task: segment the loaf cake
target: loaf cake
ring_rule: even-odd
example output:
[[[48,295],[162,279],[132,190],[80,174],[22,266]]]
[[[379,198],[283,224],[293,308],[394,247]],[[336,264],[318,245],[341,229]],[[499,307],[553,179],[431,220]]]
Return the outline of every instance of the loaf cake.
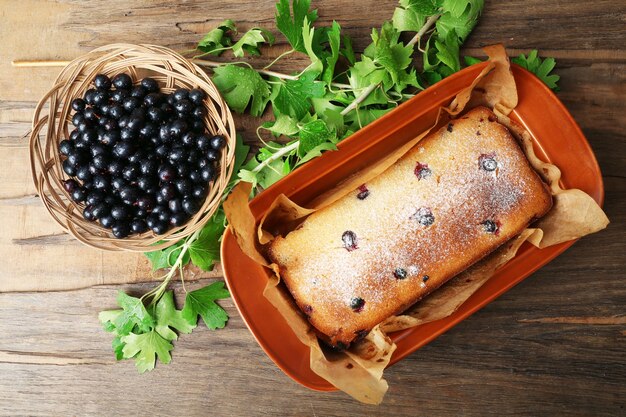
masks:
[[[551,194],[529,163],[517,142],[489,109],[478,107],[426,137],[387,170],[330,205],[312,214],[299,226],[284,237],[278,236],[268,245],[267,256],[279,267],[280,275],[299,307],[324,340],[334,346],[345,347],[388,317],[401,312],[518,234],[536,219],[544,215],[552,206]]]

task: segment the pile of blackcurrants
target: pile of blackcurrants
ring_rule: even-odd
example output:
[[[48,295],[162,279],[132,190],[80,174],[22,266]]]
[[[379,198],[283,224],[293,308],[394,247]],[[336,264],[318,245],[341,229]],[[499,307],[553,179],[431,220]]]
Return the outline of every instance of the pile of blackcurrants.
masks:
[[[59,153],[65,157],[62,164],[64,172],[72,178],[63,182],[64,188],[75,202],[84,204],[83,217],[90,221],[98,221],[117,238],[123,238],[133,233],[142,233],[150,229],[156,234],[162,234],[172,228],[185,224],[191,216],[198,212],[207,194],[209,185],[217,177],[222,148],[227,144],[223,136],[207,134],[204,119],[207,113],[204,104],[206,93],[199,89],[177,89],[171,94],[162,93],[157,82],[151,78],[145,78],[134,85],[130,75],[118,74],[112,80],[103,73],[94,78],[94,88],[87,90],[82,98],[75,98],[71,104],[73,111],[72,123],[75,127],[69,138],[59,142]]]

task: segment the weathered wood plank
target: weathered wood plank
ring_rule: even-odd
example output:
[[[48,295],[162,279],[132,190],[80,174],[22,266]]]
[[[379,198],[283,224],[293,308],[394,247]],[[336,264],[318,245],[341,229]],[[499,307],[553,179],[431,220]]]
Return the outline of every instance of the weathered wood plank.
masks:
[[[502,41],[513,55],[536,48],[558,59],[557,73],[562,76],[560,96],[589,139],[603,171],[606,191],[605,209],[612,223],[601,233],[582,239],[565,253],[480,312],[388,370],[389,391],[381,408],[360,405],[341,393],[313,393],[285,376],[259,348],[229,300],[222,302],[232,318],[225,329],[214,332],[201,328],[177,340],[172,363],[140,377],[130,361],[116,363],[110,351],[110,336],[99,328],[97,311],[114,307],[115,292],[120,288],[135,294],[144,293],[155,284],[107,285],[72,291],[1,293],[6,276],[38,277],[41,290],[106,282],[140,281],[151,278],[146,262],[138,255],[100,253],[84,247],[62,235],[35,197],[27,161],[26,133],[35,103],[50,86],[59,68],[15,69],[9,65],[13,58],[67,59],[106,43],[123,41],[164,44],[178,50],[190,48],[203,33],[225,18],[233,18],[245,29],[256,25],[273,28],[274,0],[182,3],[114,0],[102,2],[96,0],[52,2],[23,1],[0,4],[0,38],[7,47],[0,48],[0,252],[4,260],[0,266],[0,415],[248,415],[392,415],[396,416],[435,415],[625,415],[626,400],[625,260],[626,204],[626,107],[623,101],[626,95],[625,4],[608,0],[559,2],[529,1],[488,1],[481,22],[466,44],[466,55],[479,55],[481,46]],[[355,48],[360,51],[369,41],[370,30],[391,17],[396,1],[359,2],[316,0],[322,24],[336,19],[355,40]],[[256,145],[255,129],[260,121],[238,116],[237,123],[247,142]],[[274,68],[285,72],[306,67],[305,58],[295,54]],[[278,38],[279,47],[252,62],[261,67],[287,48],[282,38]],[[179,304],[182,289],[176,284]],[[189,284],[192,289],[208,282]]]

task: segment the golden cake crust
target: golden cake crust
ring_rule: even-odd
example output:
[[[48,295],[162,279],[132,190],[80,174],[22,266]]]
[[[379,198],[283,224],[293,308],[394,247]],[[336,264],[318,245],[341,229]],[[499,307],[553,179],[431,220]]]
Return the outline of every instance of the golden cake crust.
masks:
[[[333,345],[347,345],[389,316],[399,313],[518,234],[534,220],[544,215],[552,206],[551,195],[506,127],[498,123],[490,110],[479,107],[425,138],[385,172],[328,206],[312,214],[298,228],[287,235],[273,240],[267,250],[268,257],[279,266],[281,277],[301,309],[315,328]]]

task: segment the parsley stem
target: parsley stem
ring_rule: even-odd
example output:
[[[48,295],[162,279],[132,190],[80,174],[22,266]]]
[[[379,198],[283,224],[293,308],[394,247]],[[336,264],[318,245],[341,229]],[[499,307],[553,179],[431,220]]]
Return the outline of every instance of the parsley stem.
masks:
[[[380,84],[376,83],[377,84],[372,84],[363,90],[359,94],[352,103],[340,112],[341,115],[346,115],[351,111],[358,107],[358,105],[366,99]]]
[[[270,156],[253,169],[250,171],[256,173],[263,169],[265,166],[269,166],[271,163],[298,148],[300,141],[298,140],[291,144],[286,146]]]
[[[285,74],[263,69],[256,69],[252,68],[261,74],[282,79],[293,80],[297,80],[298,77]],[[206,60],[198,59],[192,59],[191,61],[196,64],[200,66],[213,68],[228,65],[233,63],[224,63]]]
[[[419,47],[419,42],[422,36],[434,25],[441,15],[439,13],[428,18],[425,23],[416,34],[407,44],[408,46],[412,46],[418,43],[418,49]]]
[[[362,90],[352,103],[339,113],[344,116],[353,110],[369,96],[381,83],[376,83],[378,84],[373,84]],[[422,36],[434,25],[441,15],[439,13],[428,18],[425,23],[411,40],[407,44],[407,46],[412,46],[419,42]]]
[[[199,54],[196,55],[192,57],[192,60],[194,60],[204,56],[218,52],[221,52],[230,49],[232,49],[232,46],[227,46],[229,47],[224,47],[215,49],[210,51]]]
[[[165,276],[163,282],[156,288],[145,295],[144,297],[152,297],[151,305],[155,305],[165,292],[169,283],[177,271],[180,270],[181,278],[183,280],[183,272],[182,267],[184,258],[191,245],[199,236],[202,229],[200,228],[189,237],[181,247],[181,249],[174,263],[171,267],[169,272]]]
[[[267,70],[282,58],[290,54],[295,52],[294,48],[289,50],[277,56],[274,60],[264,67],[263,66],[263,70]]]

